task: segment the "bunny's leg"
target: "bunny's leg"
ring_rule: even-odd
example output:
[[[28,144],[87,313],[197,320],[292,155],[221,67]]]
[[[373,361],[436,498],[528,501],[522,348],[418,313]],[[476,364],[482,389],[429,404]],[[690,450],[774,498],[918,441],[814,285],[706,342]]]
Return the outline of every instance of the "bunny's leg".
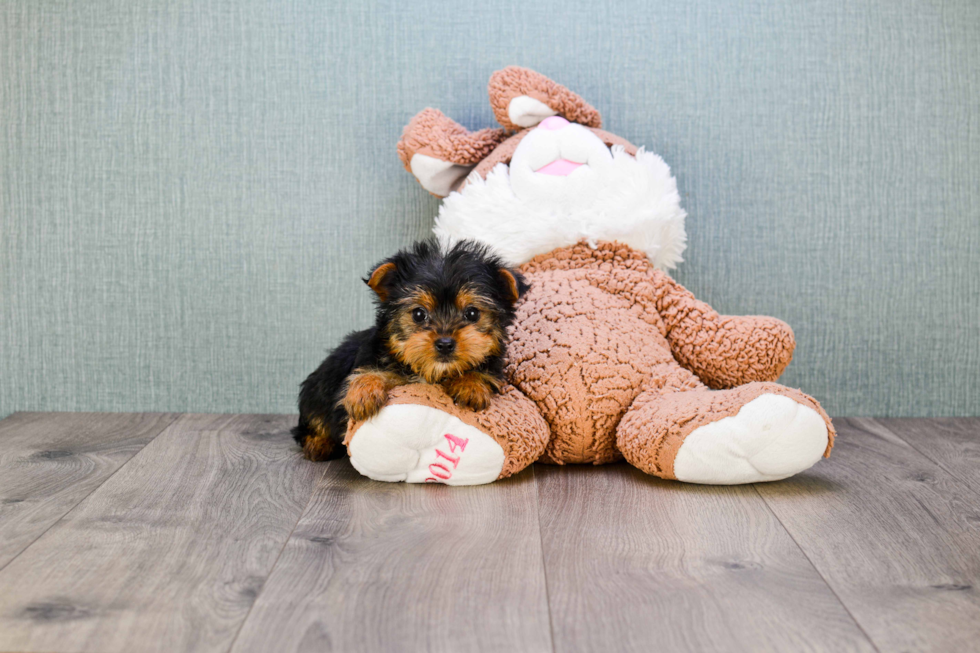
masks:
[[[345,441],[353,465],[362,475],[381,481],[419,483],[427,482],[451,485],[478,485],[504,478],[523,470],[540,456],[547,444],[549,430],[537,407],[513,386],[506,386],[486,410],[475,412],[457,407],[439,386],[416,384],[395,388],[390,392],[388,403],[378,414],[366,421],[351,423]]]
[[[628,462],[648,473],[661,477],[693,483],[725,485],[780,480],[805,470],[829,453],[833,442],[834,430],[829,418],[817,402],[800,391],[769,382],[753,382],[733,389],[713,391],[703,387],[673,392],[649,390],[639,395],[617,427],[617,446]]]

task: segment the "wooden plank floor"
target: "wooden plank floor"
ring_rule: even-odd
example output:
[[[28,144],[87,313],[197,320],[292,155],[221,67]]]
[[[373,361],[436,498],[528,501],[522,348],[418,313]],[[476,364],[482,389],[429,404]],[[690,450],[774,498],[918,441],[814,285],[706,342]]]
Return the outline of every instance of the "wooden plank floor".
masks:
[[[739,487],[705,487],[660,481],[624,465],[564,468],[536,466],[505,482],[470,488],[376,483],[359,476],[345,460],[316,465],[302,460],[288,436],[290,416],[19,413],[0,422],[0,651],[599,651],[980,651],[980,419],[835,420],[840,436],[832,458],[788,481]]]

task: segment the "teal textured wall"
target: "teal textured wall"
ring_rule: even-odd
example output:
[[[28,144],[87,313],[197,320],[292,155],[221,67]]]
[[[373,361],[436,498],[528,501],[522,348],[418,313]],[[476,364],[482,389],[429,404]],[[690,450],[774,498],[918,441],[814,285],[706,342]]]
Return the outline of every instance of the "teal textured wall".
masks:
[[[974,0],[900,2],[893,0],[689,0],[674,2],[485,1],[453,5],[432,0],[335,3],[310,0],[93,0],[87,2],[28,0],[0,3],[0,416],[15,410],[293,411],[297,384],[344,333],[370,320],[369,294],[358,280],[374,261],[427,232],[438,205],[402,169],[394,150],[401,128],[417,110],[432,104],[472,129],[493,125],[484,87],[491,71],[512,63],[532,67],[577,91],[602,111],[608,129],[660,153],[674,168],[689,216],[689,249],[676,278],[722,312],[772,314],[793,324],[800,345],[783,381],[818,396],[832,415],[963,415],[980,413],[980,4]]]

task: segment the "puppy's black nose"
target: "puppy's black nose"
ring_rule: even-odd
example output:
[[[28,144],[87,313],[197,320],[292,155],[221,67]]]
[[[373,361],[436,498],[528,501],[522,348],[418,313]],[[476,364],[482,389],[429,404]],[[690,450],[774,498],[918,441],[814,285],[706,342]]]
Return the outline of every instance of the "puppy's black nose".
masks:
[[[448,354],[454,351],[456,344],[455,339],[448,337],[441,337],[436,340],[434,344],[437,351],[442,354]]]

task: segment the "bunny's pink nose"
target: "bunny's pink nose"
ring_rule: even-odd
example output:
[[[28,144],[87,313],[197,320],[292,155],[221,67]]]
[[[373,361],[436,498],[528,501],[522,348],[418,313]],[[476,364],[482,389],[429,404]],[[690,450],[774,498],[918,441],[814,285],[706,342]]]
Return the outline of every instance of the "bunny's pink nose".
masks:
[[[557,130],[561,129],[569,124],[567,120],[558,115],[552,116],[545,119],[539,123],[539,127],[549,130]]]

